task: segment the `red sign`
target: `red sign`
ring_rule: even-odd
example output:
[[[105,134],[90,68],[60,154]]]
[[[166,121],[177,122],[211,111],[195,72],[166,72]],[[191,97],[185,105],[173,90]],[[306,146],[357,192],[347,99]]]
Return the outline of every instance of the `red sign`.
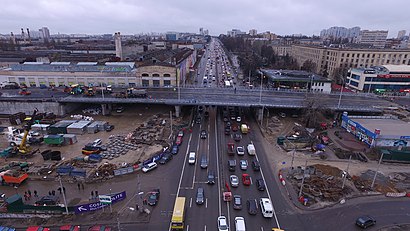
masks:
[[[410,78],[410,75],[406,74],[380,74],[382,75],[377,75],[377,77],[382,78]]]

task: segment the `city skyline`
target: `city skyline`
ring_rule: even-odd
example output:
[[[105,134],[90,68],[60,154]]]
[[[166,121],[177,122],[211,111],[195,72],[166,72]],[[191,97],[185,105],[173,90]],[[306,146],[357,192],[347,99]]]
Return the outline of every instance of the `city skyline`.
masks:
[[[0,16],[0,34],[7,34],[11,32],[18,34],[21,28],[29,28],[36,29],[45,26],[50,29],[51,34],[114,34],[117,30],[124,34],[135,34],[155,32],[162,33],[172,31],[198,33],[200,27],[208,29],[211,35],[226,34],[227,31],[235,28],[247,32],[251,29],[255,29],[259,32],[269,31],[281,35],[303,34],[308,36],[319,35],[321,30],[334,26],[352,27],[356,26],[370,30],[389,30],[389,37],[395,37],[400,30],[409,30],[406,15],[406,10],[410,3],[403,0],[396,0],[394,4],[378,4],[373,0],[370,5],[367,1],[361,2],[349,0],[344,2],[342,6],[319,0],[312,1],[308,3],[301,0],[293,0],[284,2],[261,0],[256,4],[252,1],[245,0],[239,1],[210,1],[198,3],[192,3],[185,0],[170,1],[160,0],[154,3],[147,1],[119,1],[107,0],[103,2],[74,0],[57,2],[44,0],[40,2],[35,2],[24,0],[13,1],[5,0],[3,7],[3,12]]]

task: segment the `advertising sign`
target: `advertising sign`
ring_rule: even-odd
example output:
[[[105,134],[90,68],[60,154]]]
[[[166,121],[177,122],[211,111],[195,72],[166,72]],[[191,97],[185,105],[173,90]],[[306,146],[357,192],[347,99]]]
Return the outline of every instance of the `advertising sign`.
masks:
[[[109,205],[108,203],[96,202],[92,203],[85,204],[74,206],[75,212],[77,214],[99,210]],[[113,204],[119,201],[121,201],[125,199],[126,197],[126,191],[123,191],[123,192],[111,194],[112,195],[105,195],[107,196],[111,196],[111,203]]]

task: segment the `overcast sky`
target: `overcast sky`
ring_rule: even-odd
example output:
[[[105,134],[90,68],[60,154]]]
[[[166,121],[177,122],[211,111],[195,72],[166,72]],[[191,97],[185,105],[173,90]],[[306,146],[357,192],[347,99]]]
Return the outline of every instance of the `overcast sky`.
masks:
[[[119,31],[123,34],[137,34],[141,33],[174,31],[185,32],[198,32],[200,27],[208,29],[211,35],[218,35],[234,28],[247,32],[253,28],[260,32],[269,31],[281,35],[295,34],[318,35],[322,29],[334,26],[354,27],[359,25],[362,29],[379,30],[389,30],[389,37],[396,37],[399,30],[407,30],[407,35],[410,30],[410,0],[404,0],[291,0],[132,0],[1,0],[0,21],[0,33],[7,34],[11,32],[20,33],[20,28],[30,28],[30,30],[37,30],[46,25],[52,34],[62,33],[69,34],[79,33],[98,34],[112,33]]]

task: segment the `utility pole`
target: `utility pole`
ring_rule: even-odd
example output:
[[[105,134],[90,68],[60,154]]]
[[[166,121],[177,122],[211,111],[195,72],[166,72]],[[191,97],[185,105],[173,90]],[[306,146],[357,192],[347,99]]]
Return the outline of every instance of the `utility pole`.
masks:
[[[63,197],[64,205],[65,206],[66,214],[68,214],[68,209],[66,200],[65,191],[63,185],[62,186],[61,176],[59,176],[59,181],[61,190],[63,193],[62,192]]]
[[[110,202],[110,212],[112,215],[112,202]],[[111,198],[111,187],[110,189],[110,194],[109,194]]]
[[[302,181],[301,186],[299,192],[299,196],[298,197],[300,198],[302,194],[303,185],[304,185],[305,176],[307,165],[307,159],[305,163],[305,168],[304,168]]]
[[[173,124],[172,111],[170,111],[170,126],[171,132],[170,133],[170,137],[172,137],[173,131]]]
[[[352,155],[350,155],[348,164],[345,172],[346,172],[344,175],[343,183],[342,186],[342,190],[344,188],[346,180],[348,173],[349,168],[351,161]]]
[[[337,109],[341,108],[340,107],[342,97],[343,87],[343,86],[345,82],[343,78],[342,79],[342,83],[340,92],[340,96],[339,97]]]
[[[380,166],[382,159],[384,155],[383,151],[382,153],[378,163],[377,169],[373,178],[372,185],[371,183],[371,188],[373,189],[375,182]]]

